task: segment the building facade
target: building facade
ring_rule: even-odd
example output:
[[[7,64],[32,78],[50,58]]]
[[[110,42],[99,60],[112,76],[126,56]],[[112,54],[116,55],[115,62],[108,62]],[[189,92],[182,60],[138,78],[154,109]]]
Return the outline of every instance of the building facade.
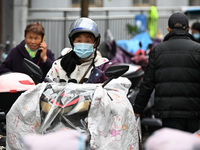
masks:
[[[53,28],[58,28],[58,30],[54,31],[51,28],[51,32],[47,31],[48,36],[47,41],[49,48],[53,49],[58,52],[55,56],[59,55],[61,49],[69,45],[67,38],[68,24],[72,23],[73,17],[76,18],[80,16],[80,0],[23,0],[1,0],[1,5],[2,13],[0,13],[0,18],[2,23],[0,26],[0,35],[1,33],[0,43],[6,43],[6,41],[10,41],[10,46],[12,47],[19,43],[20,41],[24,39],[24,30],[27,24],[31,22],[40,18],[44,25],[46,30],[50,25]],[[164,11],[159,11],[159,15],[162,15],[168,17],[169,14],[175,11],[180,11],[181,6],[200,5],[200,0],[181,0],[181,3],[177,0],[128,0],[118,1],[120,0],[89,0],[89,7],[91,11],[90,11],[88,16],[95,19],[97,15],[100,19],[103,16],[106,17],[108,12],[110,17],[111,16],[116,20],[118,16],[124,16],[130,17],[140,13],[147,13],[149,9],[144,9],[154,4],[158,9],[163,7],[168,8]],[[101,33],[104,37],[105,28],[111,26],[113,23],[115,27],[121,23],[108,22],[106,23],[99,19],[100,20],[96,20],[100,26]],[[66,18],[70,20],[67,24],[57,23],[47,24],[48,21],[47,18],[51,18],[51,20],[60,20],[66,20]],[[116,38],[117,39],[126,37],[119,35],[128,34],[122,28],[122,32],[115,35]],[[165,20],[159,25],[163,27],[163,35],[168,31],[165,30],[167,25]],[[54,38],[55,34],[57,31],[58,36]],[[129,23],[130,21],[125,22],[124,19],[123,23]],[[104,8],[109,8],[101,12]],[[115,34],[117,32],[111,28]],[[127,8],[131,10],[123,10]],[[63,33],[63,29],[67,31]],[[45,9],[47,11],[41,11]],[[58,44],[52,44],[56,42]],[[174,8],[173,10],[171,9],[169,8]],[[38,8],[40,11],[37,11]],[[134,10],[131,8],[135,8]],[[123,28],[125,28],[123,24]],[[50,10],[47,9],[54,9]]]

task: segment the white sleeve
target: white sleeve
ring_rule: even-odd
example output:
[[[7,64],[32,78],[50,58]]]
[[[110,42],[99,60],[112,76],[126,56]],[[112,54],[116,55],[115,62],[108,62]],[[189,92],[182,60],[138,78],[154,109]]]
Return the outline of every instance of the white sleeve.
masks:
[[[53,62],[52,66],[48,72],[46,76],[48,78],[54,82],[59,82],[60,79],[58,71],[58,61],[54,61],[54,64]]]

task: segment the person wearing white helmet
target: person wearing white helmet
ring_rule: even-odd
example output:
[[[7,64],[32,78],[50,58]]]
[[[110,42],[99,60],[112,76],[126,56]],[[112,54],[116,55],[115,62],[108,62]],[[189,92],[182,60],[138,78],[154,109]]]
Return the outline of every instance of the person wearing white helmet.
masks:
[[[57,60],[53,63],[52,67],[47,74],[47,78],[48,78],[55,82],[74,82],[81,83],[85,82],[100,83],[107,79],[104,74],[102,70],[102,68],[109,68],[107,67],[113,64],[113,63],[106,58],[102,58],[101,56],[97,54],[97,48],[100,42],[100,34],[96,23],[92,20],[88,18],[82,17],[83,18],[79,18],[72,23],[69,32],[69,37],[70,43],[72,47],[66,54]],[[97,76],[91,80],[90,76],[93,71]],[[97,70],[93,68],[98,68]]]

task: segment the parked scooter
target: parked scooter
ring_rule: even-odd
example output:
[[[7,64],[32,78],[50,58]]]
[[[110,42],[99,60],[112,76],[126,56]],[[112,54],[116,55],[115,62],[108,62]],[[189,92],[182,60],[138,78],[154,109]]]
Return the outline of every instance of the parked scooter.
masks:
[[[25,91],[31,88],[35,87],[35,85],[39,83],[39,79],[42,77],[42,73],[39,67],[27,59],[25,57],[24,61],[24,65],[26,69],[27,69],[29,74],[28,75],[23,73],[11,72],[10,72],[0,75],[0,88],[1,102],[0,109],[7,113],[17,98]]]
[[[0,114],[0,135],[2,136],[0,139],[0,146],[5,146],[6,134],[6,115],[8,111],[9,111],[13,104],[20,95],[24,92],[34,87],[35,87],[36,84],[39,83],[39,79],[42,77],[42,73],[39,67],[31,62],[27,59],[25,57],[24,61],[24,65],[27,70],[28,70],[29,74],[29,75],[23,73],[11,72],[10,72],[0,75],[0,93],[1,97]]]
[[[123,76],[128,78],[131,82],[132,84],[130,88],[130,90],[128,96],[129,100],[133,99],[135,95],[135,90],[136,92],[138,88],[143,76],[144,72],[141,67],[142,66],[134,64],[132,60],[130,59],[134,56],[133,54],[126,51],[117,46],[115,40],[111,41],[106,41],[102,43],[101,44],[99,48],[99,52],[100,52],[102,56],[107,58],[110,60],[114,60],[118,62],[120,66],[121,65],[127,65],[129,66],[129,70]]]

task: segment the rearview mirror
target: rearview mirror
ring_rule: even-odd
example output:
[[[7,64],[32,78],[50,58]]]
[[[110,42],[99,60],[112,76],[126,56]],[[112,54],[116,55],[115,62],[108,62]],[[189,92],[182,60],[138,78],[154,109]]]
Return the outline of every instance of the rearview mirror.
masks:
[[[128,71],[129,67],[128,65],[112,65],[114,66],[110,66],[105,72],[105,74],[108,78],[108,80],[106,80],[102,86],[104,87],[105,85],[109,83],[112,79],[117,78],[121,76],[126,72]]]
[[[32,78],[35,83],[35,84],[39,83],[39,79],[41,79],[43,75],[43,74],[39,66],[38,66],[29,60],[25,58],[24,59],[23,64],[27,71],[28,71],[28,75]]]

